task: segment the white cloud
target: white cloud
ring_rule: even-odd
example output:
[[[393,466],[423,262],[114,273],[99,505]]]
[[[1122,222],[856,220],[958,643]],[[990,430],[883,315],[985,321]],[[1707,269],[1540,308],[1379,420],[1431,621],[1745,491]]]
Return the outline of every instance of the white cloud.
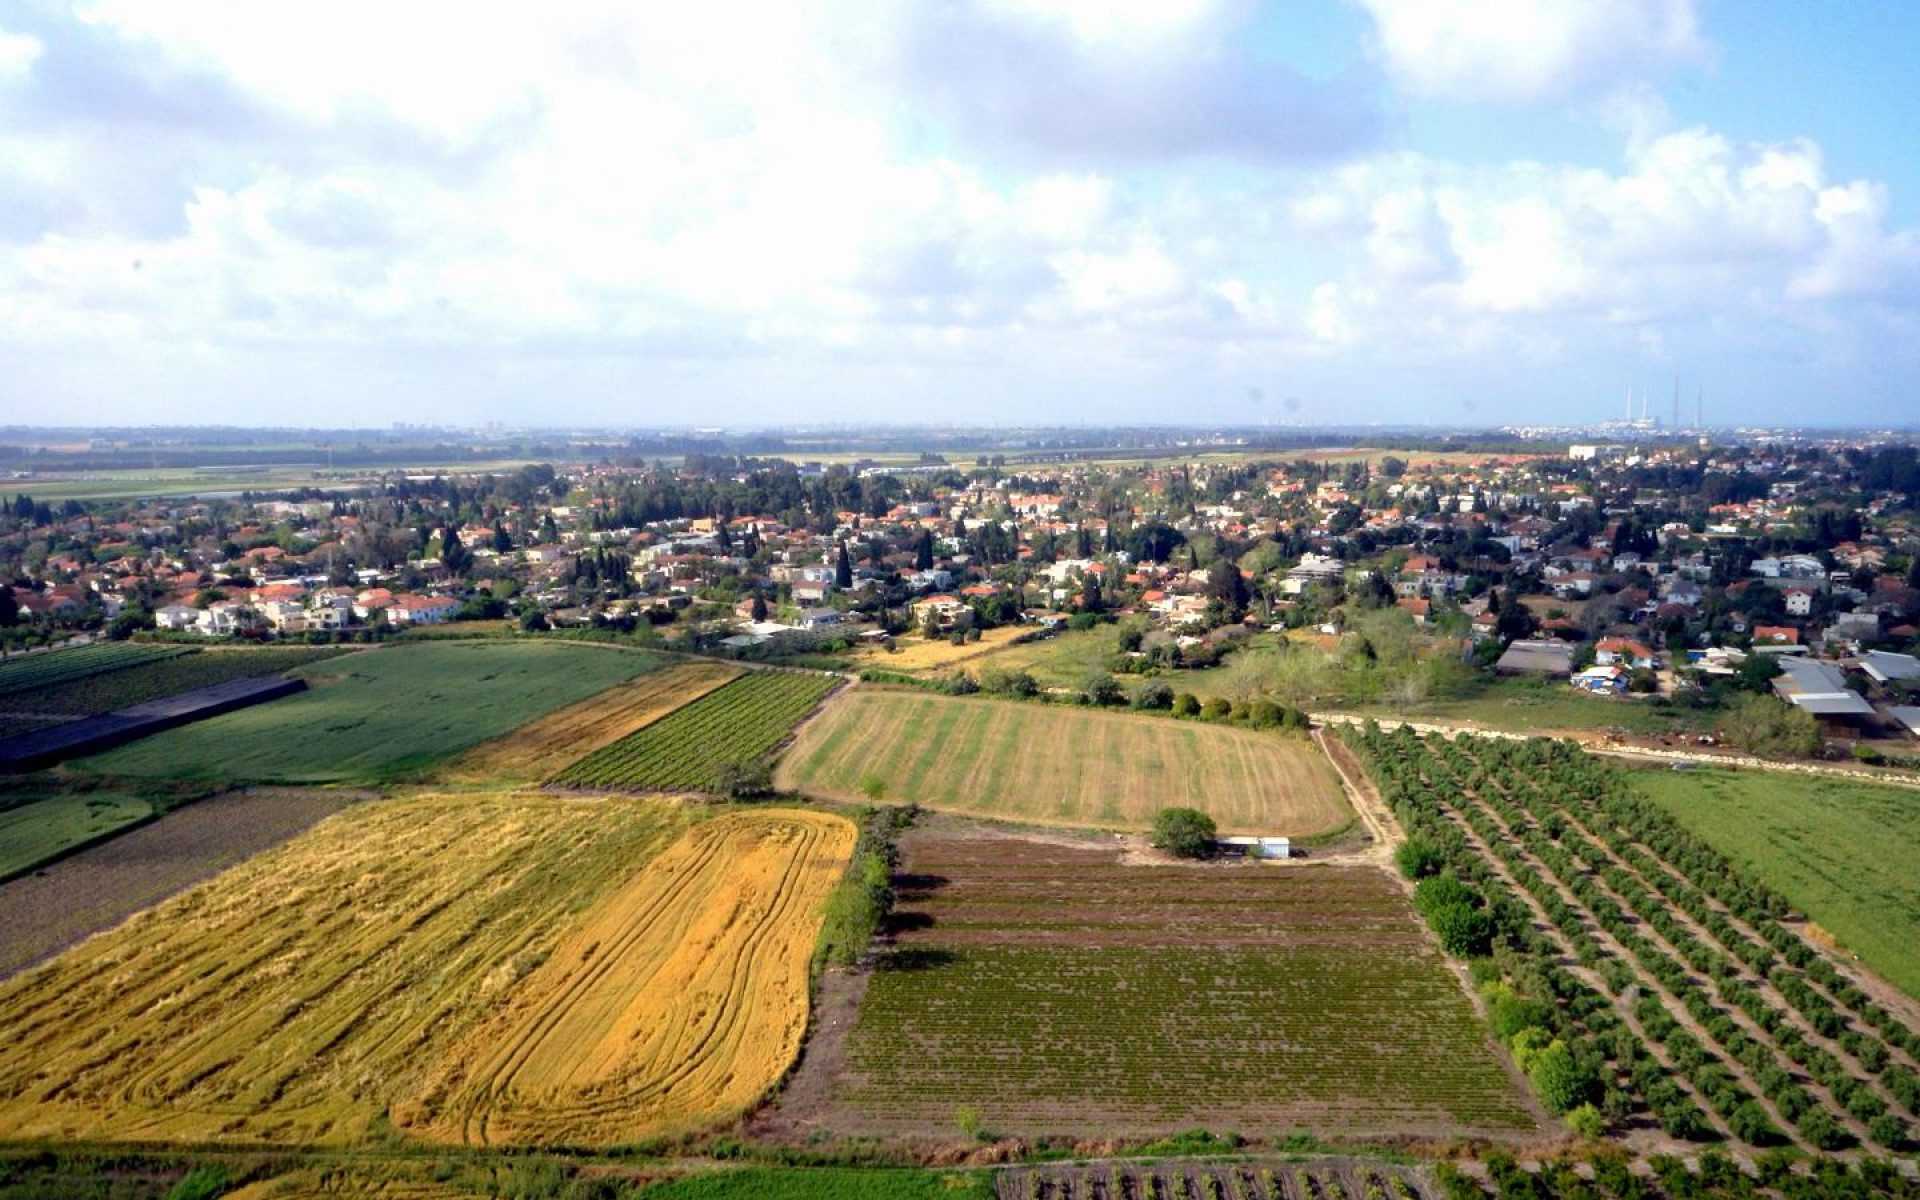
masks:
[[[0,28],[0,84],[26,76],[44,49],[39,40],[28,35],[15,33]]]
[[[1676,63],[1698,61],[1707,55],[1693,0],[1357,0],[1375,20],[1378,58],[1404,87],[1421,96],[1520,103],[1562,99],[1603,89],[1615,81]]]

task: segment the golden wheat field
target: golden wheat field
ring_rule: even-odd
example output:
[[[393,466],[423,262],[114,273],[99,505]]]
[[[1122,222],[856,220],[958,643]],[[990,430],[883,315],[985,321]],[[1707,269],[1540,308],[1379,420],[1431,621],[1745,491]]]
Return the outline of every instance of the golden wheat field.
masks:
[[[651,672],[534,721],[462,755],[447,766],[442,775],[449,783],[484,784],[491,787],[544,781],[593,750],[624,737],[740,675],[740,669],[716,662],[695,662]]]
[[[1311,837],[1344,827],[1354,817],[1335,774],[1313,743],[1298,735],[1080,708],[858,687],[833,698],[801,732],[780,763],[778,786],[826,796],[858,800],[869,777],[882,781],[887,799],[997,819],[1111,829],[1145,829],[1162,806],[1189,805],[1211,814],[1223,831]]]
[[[707,1126],[748,1109],[777,1080],[798,1052],[808,1017],[808,971],[823,902],[851,857],[857,832],[845,818],[801,809],[730,813],[699,824],[595,909],[513,993],[506,1006],[461,1039],[417,1096],[394,1108],[395,1125],[440,1139],[474,1144],[614,1144]]]
[[[804,955],[797,995],[777,987],[778,969],[742,958],[794,938],[812,947],[822,895],[851,851],[852,827],[820,814],[770,811],[721,815],[690,845],[719,847],[717,862],[677,846],[700,812],[670,802],[509,794],[427,795],[360,805],[0,987],[0,1126],[21,1137],[258,1142],[350,1143],[385,1125],[389,1111],[406,1102],[416,1122],[439,1119],[418,1098],[450,1080],[464,1082],[476,1026],[518,1031],[522,1016],[547,1032],[524,1031],[522,1041],[540,1051],[503,1076],[510,1101],[537,1094],[520,1081],[580,1083],[553,1075],[545,1055],[585,1039],[598,1048],[593,1070],[640,1091],[656,1066],[676,1099],[680,1079],[738,1075],[737,1091],[759,1092],[784,1070],[771,1045],[805,1021]],[[750,1017],[733,1012],[738,996],[708,987],[691,1010],[662,997],[655,1037],[679,1050],[678,1058],[643,1040],[629,1044],[644,1063],[623,1059],[606,1031],[633,1011],[635,996],[608,989],[682,990],[728,973],[769,989]],[[687,1042],[672,1022],[766,1021],[766,1046],[740,1039]],[[591,1109],[595,1128],[618,1140],[647,1132],[665,1111],[655,1096],[624,1126],[615,1100]],[[670,952],[692,930],[709,939],[710,964],[677,976]],[[813,901],[768,899],[793,877]],[[559,1127],[554,1107],[525,1109]],[[689,1124],[719,1109],[685,1109]],[[737,1094],[709,1085],[715,1105]],[[644,964],[667,959],[651,978]]]

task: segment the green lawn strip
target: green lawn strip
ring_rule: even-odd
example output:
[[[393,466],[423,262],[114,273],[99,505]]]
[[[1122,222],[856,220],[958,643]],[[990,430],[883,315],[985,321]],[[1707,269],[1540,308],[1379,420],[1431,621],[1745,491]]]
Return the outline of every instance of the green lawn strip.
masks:
[[[38,798],[8,797],[22,802],[0,810],[0,880],[16,877],[72,850],[115,833],[152,816],[154,807],[147,799],[124,792],[104,791],[58,793]]]
[[[1885,978],[1920,998],[1920,851],[1920,791],[1780,771],[1672,770],[1649,769],[1633,772],[1637,788],[1722,853],[1776,891]]]

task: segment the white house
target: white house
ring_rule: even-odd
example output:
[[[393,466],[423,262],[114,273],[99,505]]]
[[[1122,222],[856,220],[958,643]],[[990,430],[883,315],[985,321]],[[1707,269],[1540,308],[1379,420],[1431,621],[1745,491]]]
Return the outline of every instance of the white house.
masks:
[[[190,606],[179,604],[171,604],[160,607],[155,613],[156,627],[161,630],[170,631],[178,631],[192,628],[196,623],[200,614],[198,610]]]

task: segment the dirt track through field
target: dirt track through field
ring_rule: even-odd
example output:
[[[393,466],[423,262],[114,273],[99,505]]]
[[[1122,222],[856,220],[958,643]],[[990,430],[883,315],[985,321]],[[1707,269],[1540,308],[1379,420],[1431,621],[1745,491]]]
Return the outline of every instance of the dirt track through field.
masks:
[[[797,1053],[807,1020],[807,974],[822,902],[847,865],[856,837],[851,823],[828,814],[794,809],[731,813],[697,826],[591,914],[514,993],[511,1004],[460,1042],[417,1099],[395,1108],[396,1124],[437,1138],[475,1144],[614,1144],[703,1127],[743,1111],[777,1079]]]
[[[714,662],[696,662],[652,672],[530,723],[490,743],[482,744],[448,765],[443,775],[451,783],[533,783],[545,780],[592,751],[644,727],[742,674],[738,668]]]

